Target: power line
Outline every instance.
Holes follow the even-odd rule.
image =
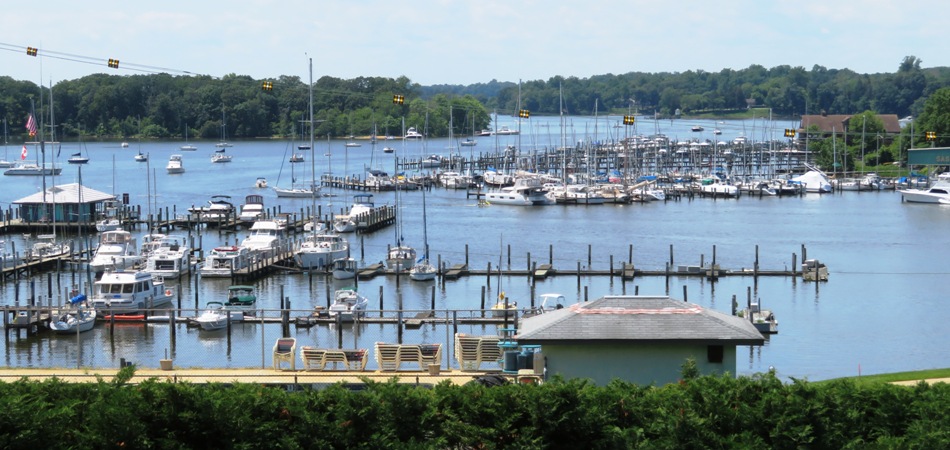
[[[37,57],[38,56],[98,66],[104,65],[116,69],[122,68],[128,70],[146,73],[173,73],[189,75],[203,75],[185,70],[133,63],[116,58],[105,58],[80,55],[7,43],[0,42],[0,50],[23,54],[27,56]]]

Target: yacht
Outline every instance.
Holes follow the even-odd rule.
[[[339,235],[334,233],[313,233],[308,235],[295,254],[294,258],[297,265],[305,269],[322,268],[330,266],[335,260],[346,257],[349,249],[347,240]]]
[[[423,134],[419,133],[415,127],[410,127],[406,132],[404,139],[421,139],[424,137]]]
[[[183,166],[182,155],[175,154],[170,156],[169,161],[166,167],[167,173],[172,174],[180,174],[186,172]]]
[[[239,220],[243,222],[253,222],[262,218],[264,213],[263,195],[252,194],[245,197],[245,202],[241,207],[239,216]]]
[[[211,163],[228,163],[232,161],[232,156],[225,153],[226,149],[222,148],[217,150],[212,154],[211,159]]]
[[[143,261],[143,257],[138,253],[137,242],[129,231],[122,230],[104,231],[100,236],[99,243],[94,256],[89,264],[91,271],[95,273],[110,271],[131,269]]]
[[[186,244],[186,240],[185,236],[169,235],[160,239],[157,248],[151,251],[147,259],[146,264],[145,272],[166,278],[177,278],[190,270],[190,262],[191,250]]]
[[[200,275],[207,278],[216,277],[225,277],[230,278],[233,272],[250,267],[252,260],[249,250],[245,247],[233,246],[221,246],[215,248],[208,254],[199,270]]]
[[[355,278],[358,264],[356,260],[350,256],[346,258],[340,258],[333,261],[332,275],[334,279],[351,279]]]
[[[234,214],[235,210],[234,206],[231,202],[231,197],[227,195],[213,195],[206,206],[200,207],[189,207],[188,212],[196,216],[198,220],[212,221],[217,220],[227,220]]]
[[[4,175],[13,176],[45,176],[60,175],[62,171],[62,168],[49,165],[41,166],[34,163],[19,163],[4,171]]]
[[[499,135],[516,135],[520,133],[519,131],[515,129],[511,129],[507,126],[502,126],[497,130],[496,130],[494,134]]]
[[[272,220],[258,220],[251,226],[250,230],[251,234],[242,241],[241,246],[247,248],[251,253],[261,257],[269,257],[275,255],[284,241],[284,227],[278,221]]]
[[[556,201],[550,193],[543,188],[540,184],[524,179],[519,178],[513,186],[507,186],[495,191],[485,193],[485,199],[488,204],[497,205],[534,206],[554,204]]]
[[[141,271],[108,271],[94,284],[94,291],[89,301],[93,308],[102,313],[119,314],[140,314],[152,309],[168,306],[172,303],[173,291],[165,285],[163,280],[159,278],[153,278],[151,274]]]
[[[899,190],[903,201],[915,203],[950,204],[950,183],[939,181],[933,185],[926,189],[911,189]]]
[[[354,196],[353,204],[348,214],[343,214],[335,216],[333,222],[333,228],[337,233],[352,232],[356,231],[358,217],[362,214],[367,213],[372,211],[374,207],[371,194],[359,194]]]

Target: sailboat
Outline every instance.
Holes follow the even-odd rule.
[[[197,147],[188,143],[188,127],[186,123],[185,126],[185,130],[184,134],[185,140],[185,144],[180,147],[180,150],[185,151],[196,151]]]
[[[309,183],[298,183],[295,173],[295,159],[298,154],[293,154],[290,159],[291,175],[291,185],[289,188],[280,186],[280,179],[278,178],[277,184],[273,188],[277,196],[283,198],[309,198],[314,197],[319,194],[320,188],[315,179],[311,179]],[[310,146],[312,152],[313,143],[312,135]],[[314,165],[313,157],[311,157],[311,165]],[[300,155],[300,161],[304,160],[303,155]],[[292,141],[289,148],[293,149],[293,143]]]
[[[81,149],[80,148],[80,152],[75,153],[71,155],[71,157],[66,161],[70,164],[85,164],[89,162],[88,156],[83,156]],[[81,148],[85,147],[80,134],[80,144]]]
[[[43,197],[44,209],[50,215],[45,218],[52,220],[52,232],[48,234],[37,235],[38,242],[33,243],[28,260],[37,260],[62,256],[71,253],[71,242],[67,241],[59,242],[56,238],[56,226],[57,218],[56,195],[65,191],[55,186],[55,175],[59,173],[54,171],[51,175],[53,175],[52,187],[46,188],[46,172],[43,172]],[[50,85],[50,114],[51,144],[55,143],[55,129],[53,112],[52,87]],[[39,142],[44,166],[45,164],[45,156],[44,127],[41,122]],[[51,209],[45,209],[48,194],[51,205]],[[80,170],[80,183],[78,188],[81,195],[82,190],[81,179],[81,167]],[[42,90],[41,92],[41,104],[42,102]]]
[[[395,189],[395,206],[397,214],[395,228],[395,246],[389,248],[386,262],[388,268],[398,273],[406,270],[412,267],[416,260],[417,253],[415,249],[411,247],[403,245],[401,218],[402,217],[399,200],[400,196],[400,189]],[[403,150],[405,153],[405,139],[403,142]],[[405,125],[403,121],[403,131],[405,136]],[[394,158],[395,165],[399,158]],[[394,170],[398,173],[398,166]]]
[[[233,145],[227,141],[226,130],[227,130],[225,113],[222,107],[222,116],[221,137],[221,141],[214,145],[219,148],[232,147]]]
[[[7,122],[5,117],[3,122],[4,126],[4,158],[0,162],[0,168],[11,168],[16,164],[13,162],[8,160],[7,145],[8,147],[8,137]]]
[[[434,280],[437,274],[437,268],[430,263],[429,256],[429,249],[427,237],[426,193],[426,189],[422,189],[423,207],[423,234],[424,244],[423,255],[410,270],[410,279],[417,281],[429,281]]]

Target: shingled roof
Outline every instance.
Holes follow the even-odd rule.
[[[524,319],[515,338],[519,344],[531,344],[583,342],[607,343],[612,342],[671,342],[742,345],[762,345],[765,339],[748,320],[704,308],[698,305],[677,300],[663,296],[606,296],[599,299],[567,307]]]

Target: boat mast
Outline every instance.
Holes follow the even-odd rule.
[[[308,58],[309,72],[309,125],[310,129],[309,138],[309,143],[311,151],[311,183],[310,187],[312,208],[312,226],[311,231],[315,234],[317,229],[316,224],[317,220],[316,195],[315,158],[313,107],[313,91],[312,58]]]

